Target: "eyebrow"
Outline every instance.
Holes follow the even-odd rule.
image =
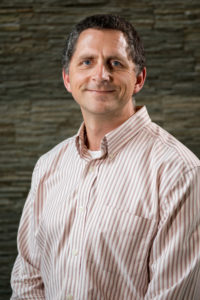
[[[78,57],[78,60],[90,59],[94,59],[96,57],[94,55],[90,55],[84,54],[86,55],[82,55]]]
[[[113,55],[109,56],[105,59],[109,61],[110,60],[118,60],[123,62],[126,63],[124,58],[120,55]],[[79,61],[86,59],[94,59],[98,56],[97,55],[93,55],[89,54],[88,55],[86,54],[82,54],[84,55],[80,55],[78,58]]]

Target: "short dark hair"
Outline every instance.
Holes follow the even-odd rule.
[[[135,64],[137,69],[137,73],[141,72],[145,66],[145,59],[144,48],[141,40],[138,34],[132,24],[121,17],[117,15],[107,14],[100,14],[87,17],[77,24],[75,26],[67,38],[63,52],[62,63],[63,69],[68,72],[69,65],[72,57],[75,51],[76,44],[80,34],[84,30],[92,28],[101,30],[106,29],[110,29],[122,31],[128,43],[128,54],[132,59]]]

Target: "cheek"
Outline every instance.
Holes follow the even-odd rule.
[[[136,79],[135,74],[134,74],[131,72],[124,72],[119,75],[121,76],[116,76],[115,78],[116,82],[117,82],[123,86],[125,87],[134,86],[136,82]]]
[[[87,76],[82,74],[78,74],[74,75],[73,81],[73,85],[76,89],[80,89],[84,87],[88,81]]]
[[[127,82],[128,89],[131,91],[133,91],[135,87],[136,83],[136,79],[131,73],[128,77],[126,82]]]
[[[123,92],[130,94],[128,93],[132,93],[135,87],[135,85],[136,81],[130,76],[127,76],[122,79],[124,80],[121,80],[121,88],[125,91]]]

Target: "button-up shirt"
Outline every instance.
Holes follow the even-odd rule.
[[[133,116],[120,126],[107,134],[102,139],[99,157],[93,159],[84,143],[84,123],[80,128],[77,135],[62,142],[39,159],[34,169],[31,188],[23,211],[18,234],[18,247],[19,253],[14,266],[11,280],[13,291],[12,299],[63,300],[69,299],[80,300],[139,300],[143,299],[200,300],[200,162],[194,154],[163,129],[151,121],[146,109],[142,106]]]

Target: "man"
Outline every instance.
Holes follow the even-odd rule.
[[[86,18],[75,27],[67,40],[63,58],[63,78],[65,86],[80,106],[84,121],[79,130],[77,135],[64,141],[39,159],[33,173],[31,189],[23,211],[18,234],[18,244],[19,254],[15,263],[11,280],[13,291],[12,299],[38,299],[59,300],[74,299],[81,300],[98,299],[121,300],[152,299],[181,300],[200,299],[200,162],[189,150],[168,133],[151,121],[145,107],[136,107],[131,98],[142,89],[146,75],[144,52],[140,39],[131,24],[117,16],[107,15],[97,15]]]

